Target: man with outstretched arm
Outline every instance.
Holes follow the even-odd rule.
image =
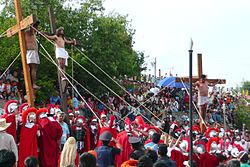
[[[59,27],[56,31],[56,35],[49,36],[49,35],[44,34],[47,38],[54,41],[55,43],[56,50],[55,51],[56,57],[58,61],[58,64],[62,71],[64,72],[65,70],[65,65],[67,66],[68,53],[65,49],[65,43],[68,44],[76,44],[76,40],[67,40],[64,36],[64,29],[63,27]],[[61,78],[62,80],[66,80],[66,79],[61,73]]]

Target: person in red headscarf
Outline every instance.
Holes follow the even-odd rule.
[[[24,162],[27,157],[32,156],[38,158],[38,147],[37,136],[41,135],[40,134],[38,125],[36,123],[36,115],[37,109],[35,108],[29,108],[23,112],[22,115],[22,122],[23,122],[20,133],[20,138],[19,153],[19,157],[18,166],[21,167],[25,167]]]
[[[60,125],[57,121],[50,121],[46,114],[47,110],[46,108],[42,108],[37,111],[37,117],[38,123],[41,129],[41,134],[39,138],[40,157],[41,161],[41,167],[53,167],[57,166],[57,164],[60,152],[60,141],[63,131],[62,133],[62,129]]]
[[[4,109],[6,113],[6,114],[3,115],[2,118],[5,118],[7,123],[11,123],[11,125],[7,128],[6,132],[11,135],[12,135],[15,141],[17,141],[17,122],[16,117],[18,106],[18,101],[14,100],[10,100],[5,104]]]

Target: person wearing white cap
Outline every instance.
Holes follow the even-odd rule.
[[[16,144],[14,139],[13,136],[7,133],[6,134],[6,129],[12,124],[10,123],[6,123],[6,119],[4,118],[0,118],[0,150],[6,149],[7,150],[13,151],[16,157],[16,161],[18,161],[18,153]]]

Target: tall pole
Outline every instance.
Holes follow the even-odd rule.
[[[24,31],[20,29],[19,30],[18,34],[19,38],[19,42],[20,46],[21,54],[22,63],[24,76],[25,84],[27,99],[27,103],[28,101],[29,106],[34,107],[33,86],[32,88],[32,85],[30,75],[30,73],[26,58],[26,44],[25,40]],[[15,8],[16,17],[17,25],[21,22],[22,18],[22,13],[21,9],[20,0],[14,0]]]
[[[58,81],[60,93],[61,101],[61,107],[62,111],[68,115],[67,104],[67,97],[66,93],[67,87],[67,83],[64,82],[66,81],[62,81],[61,78],[61,73],[59,69],[57,70],[58,76]],[[56,30],[56,28],[55,17],[53,8],[49,6],[48,9],[48,13],[50,22],[51,32],[53,34],[55,34]],[[47,2],[48,4],[48,1]]]
[[[193,156],[192,158],[193,152],[193,134],[192,130],[193,122],[192,124],[193,119],[192,112],[192,57],[193,49],[192,51],[193,43],[192,38],[191,40],[189,54],[189,118],[190,122],[189,120],[190,137],[190,141],[189,145],[190,143],[189,157],[190,167],[193,167]]]

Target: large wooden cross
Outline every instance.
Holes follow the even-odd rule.
[[[194,83],[199,80],[202,74],[203,74],[202,63],[202,54],[197,54],[198,70],[198,76],[193,76],[192,80],[193,82]],[[224,79],[208,79],[207,77],[206,81],[207,80],[209,84],[226,84],[226,80]],[[189,81],[189,77],[177,77],[176,80],[176,82],[180,82],[182,81],[188,83]]]
[[[19,39],[19,44],[20,46],[22,63],[24,75],[25,84],[27,99],[28,104],[33,107],[34,106],[34,102],[33,89],[31,82],[29,67],[27,63],[26,56],[26,47],[24,30],[35,22],[33,15],[31,15],[26,18],[22,20],[22,12],[20,2],[20,0],[14,0],[16,17],[16,25],[15,25],[7,30],[7,37],[10,37],[18,33]]]
[[[202,74],[203,74],[202,63],[202,54],[197,54],[198,70],[198,76],[193,76],[192,78],[192,82],[194,83],[200,79]],[[211,87],[211,85],[221,84],[225,84],[226,82],[226,80],[224,79],[206,79]],[[189,82],[189,77],[177,77],[176,80],[176,82]],[[202,121],[201,120],[200,125],[201,131],[204,132],[206,128]]]

